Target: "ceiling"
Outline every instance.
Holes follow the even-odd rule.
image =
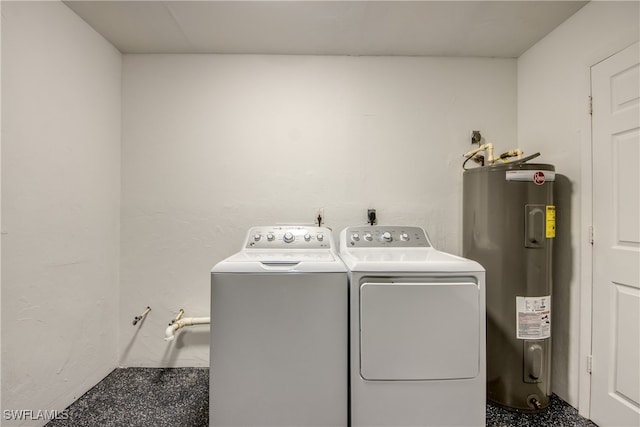
[[[516,58],[581,8],[587,1],[317,1],[146,1],[67,1],[63,2],[123,53],[185,53],[266,54],[361,55],[456,56]]]

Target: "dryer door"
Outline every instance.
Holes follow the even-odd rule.
[[[481,321],[480,310],[481,295],[478,284],[466,281],[439,283],[437,277],[423,282],[382,282],[362,281],[360,289],[360,373],[364,380],[437,380],[474,378],[479,374]]]

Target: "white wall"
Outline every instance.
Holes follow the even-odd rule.
[[[591,147],[590,118],[587,108],[590,91],[590,66],[621,50],[639,39],[640,27],[639,2],[591,2],[530,49],[518,59],[518,140],[521,147],[528,152],[541,151],[540,161],[555,164],[557,172],[563,175],[557,184],[558,228],[555,249],[553,355],[552,390],[575,407],[579,406],[582,412],[588,409],[589,389],[586,359],[590,345],[591,250],[588,241],[588,227],[591,223],[590,151]]]
[[[366,208],[377,208],[380,224],[404,223],[425,226],[437,248],[456,253],[461,253],[461,155],[470,148],[470,130],[480,129],[487,140],[506,150],[516,144],[516,60],[389,57],[159,55],[125,55],[123,68],[122,235],[121,292],[121,364],[128,366],[208,366],[208,326],[182,331],[173,345],[162,341],[164,330],[179,308],[185,308],[187,317],[209,315],[209,271],[214,264],[238,250],[249,226],[282,223],[312,223],[316,206],[325,208],[326,223],[336,234],[345,226],[366,222]],[[143,326],[133,328],[130,319],[148,304],[153,309]]]
[[[1,157],[2,137],[3,133],[2,126],[2,114],[1,116],[2,108],[1,101],[0,103],[0,226],[2,223],[2,207],[1,188],[2,176]],[[0,82],[2,77],[2,59],[2,23],[3,19],[1,19],[2,15],[2,2],[0,2]],[[2,265],[1,259],[2,251],[1,253],[2,242],[0,238],[0,309],[2,305],[1,291],[2,287]],[[1,336],[0,337],[0,385],[2,385],[2,372],[1,365],[2,357]],[[2,391],[2,387],[0,386],[0,409],[2,408]],[[2,95],[1,84],[0,87],[0,102],[2,99]],[[1,316],[0,314],[0,332],[1,330]]]
[[[99,381],[117,365],[118,298],[121,87],[121,55],[60,2],[2,2],[2,368],[2,410],[61,410]]]
[[[591,2],[517,60],[504,60],[443,58],[169,55],[125,55],[123,75],[122,209],[120,214],[120,54],[60,3],[2,3],[2,254],[2,409],[61,409],[100,379],[120,361],[125,366],[208,366],[208,327],[182,331],[174,344],[162,341],[164,328],[180,307],[195,317],[209,314],[209,268],[237,249],[249,225],[312,221],[315,207],[325,207],[326,222],[336,233],[346,225],[364,222],[367,207],[376,207],[381,223],[410,223],[425,226],[437,248],[460,253],[460,154],[468,149],[469,130],[477,129],[500,150],[511,148],[516,140],[527,153],[542,151],[541,161],[555,164],[562,177],[558,186],[559,225],[555,282],[553,391],[574,405],[589,403],[578,389],[584,361],[578,358],[588,320],[589,272],[586,230],[590,200],[589,173],[590,120],[586,112],[590,66],[638,39],[638,2]],[[130,320],[149,304],[153,310],[146,321],[134,327]],[[118,252],[121,246],[121,287],[118,297]],[[121,245],[117,228],[122,220]]]

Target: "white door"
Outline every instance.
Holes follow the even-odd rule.
[[[636,44],[592,67],[593,125],[593,205],[594,238],[593,259],[593,309],[591,419],[600,426],[640,426],[640,44]]]

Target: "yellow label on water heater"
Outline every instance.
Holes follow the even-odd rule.
[[[556,207],[553,205],[546,205],[546,238],[555,238],[556,234]]]

